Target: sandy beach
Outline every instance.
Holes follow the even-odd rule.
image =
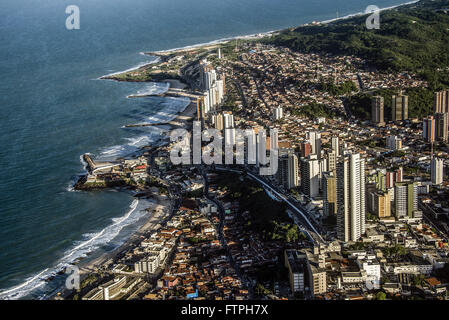
[[[105,252],[95,259],[86,259],[79,262],[78,265],[80,271],[81,281],[89,273],[94,271],[109,260],[114,258],[118,254],[123,251],[130,249],[141,237],[155,231],[161,227],[160,223],[166,219],[170,214],[170,200],[167,195],[159,195],[157,188],[154,187],[150,189],[152,191],[151,200],[153,200],[148,208],[146,208],[148,219],[140,228],[129,237],[127,241],[117,248],[109,252]]]

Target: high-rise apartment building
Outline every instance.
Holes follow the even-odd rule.
[[[234,118],[232,113],[230,112],[224,112],[223,115],[223,127],[226,129],[230,128],[234,128]]]
[[[371,101],[371,115],[372,123],[382,125],[385,123],[384,120],[384,98],[380,96],[374,96]]]
[[[308,133],[307,131],[306,137],[309,142],[311,145],[311,154],[316,155],[317,155],[318,159],[320,159],[321,155],[321,135],[319,132],[313,131],[309,131]]]
[[[386,189],[389,189],[394,187],[395,179],[395,173],[393,172],[386,172]]]
[[[334,151],[337,158],[340,156],[340,152],[339,137],[337,136],[333,136],[331,140],[332,151]]]
[[[278,183],[286,188],[287,188],[288,182],[288,154],[289,150],[283,149],[282,148],[279,152],[278,161],[278,169],[276,173],[276,179]]]
[[[403,167],[398,168],[395,172],[395,180],[396,184],[398,182],[402,182],[403,180]]]
[[[375,208],[374,214],[376,214],[379,218],[383,218],[390,217],[391,215],[391,201],[390,196],[388,192],[384,192],[380,191],[374,194],[374,210]]]
[[[309,197],[313,198],[319,195],[320,177],[320,161],[318,160],[316,155],[310,155],[309,158],[301,158],[301,164],[300,168],[301,172],[301,187],[303,192]]]
[[[290,153],[288,156],[288,174],[287,185],[288,189],[290,189],[298,186],[299,178],[298,173],[299,169],[298,158],[294,153]]]
[[[327,162],[328,168],[327,166],[327,171],[331,171],[336,170],[337,159],[336,152],[334,151],[327,153]]]
[[[337,236],[342,241],[357,241],[365,232],[365,210],[365,160],[360,157],[360,154],[347,154],[337,163]]]
[[[413,218],[414,216],[414,212],[418,210],[417,184],[412,182],[403,182],[399,183],[396,183],[395,188],[395,194],[394,198],[395,208],[395,216],[398,218],[402,218],[406,217]]]
[[[386,145],[387,149],[393,150],[397,150],[402,149],[402,139],[396,136],[388,136],[386,139]]]
[[[393,95],[392,98],[392,121],[399,121],[408,119],[408,96],[400,94],[398,95]]]
[[[335,216],[337,213],[337,198],[336,171],[331,171],[323,173],[323,185],[324,207],[323,205],[324,211],[324,216]]]
[[[305,278],[307,262],[307,258],[304,254],[297,250],[288,249],[284,251],[285,265],[289,272],[289,276],[290,288],[293,293],[300,292],[305,292]]]
[[[438,159],[440,158],[433,157],[431,161],[431,180],[434,185],[441,185],[443,182],[444,167],[444,163],[443,159]]]
[[[439,92],[435,92],[434,97],[434,113],[448,113],[449,111],[449,90]]]
[[[306,158],[310,156],[312,152],[312,147],[310,143],[308,142],[303,142],[301,145],[301,158]]]
[[[276,107],[273,111],[273,119],[274,121],[279,120],[283,118],[283,108],[281,107]]]
[[[276,178],[278,183],[282,184],[285,188],[290,189],[298,186],[299,182],[299,170],[298,157],[294,153],[292,149],[283,149],[279,151],[278,166],[278,170],[276,174]]]
[[[436,113],[435,116],[435,138],[441,141],[448,141],[448,135],[449,117],[449,113],[445,112],[447,113]]]
[[[385,169],[381,169],[377,171],[376,180],[377,187],[379,190],[386,191],[387,187],[386,186],[386,171]]]
[[[212,121],[215,128],[215,129],[219,130],[223,130],[225,128],[224,125],[224,119],[223,114],[219,113],[219,114],[212,116]]]
[[[433,116],[428,116],[430,117],[424,118],[423,123],[423,138],[426,142],[431,143],[433,143],[435,140],[435,120]]]

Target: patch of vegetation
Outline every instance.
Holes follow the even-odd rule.
[[[80,288],[84,288],[90,285],[91,285],[98,280],[98,276],[97,275],[92,273],[93,274],[89,274],[82,282],[81,281]]]
[[[222,175],[218,183],[218,188],[224,191],[228,191],[227,197],[229,201],[239,201],[242,212],[249,211],[251,220],[247,227],[261,234],[264,240],[269,241],[274,241],[278,240],[282,241],[291,242],[297,241],[301,235],[297,226],[292,223],[292,221],[286,212],[286,204],[283,202],[278,202],[269,197],[263,188],[254,181],[247,177],[243,177],[232,174]],[[243,182],[238,178],[244,178]]]
[[[203,196],[203,188],[199,188],[193,191],[190,191],[185,193],[184,196],[188,198],[199,198]]]
[[[111,76],[105,77],[109,79],[113,79],[118,81],[139,82],[164,81],[162,80],[173,79],[182,80],[178,73],[174,71],[167,70],[162,72],[155,72],[150,69],[145,69],[137,71],[132,71]]]
[[[408,253],[408,252],[406,248],[400,245],[396,245],[382,249],[382,251],[385,257],[389,258],[396,262],[400,260],[400,258]]]
[[[158,178],[153,176],[149,176],[147,179],[146,184],[147,187],[156,187],[160,188],[162,187],[166,187],[166,185]]]
[[[400,158],[405,156],[406,154],[406,152],[398,150],[396,150],[392,152],[387,155],[387,157],[398,157]]]
[[[307,117],[311,119],[318,117],[333,118],[339,116],[335,110],[323,104],[319,104],[315,102],[312,102],[312,103],[299,107],[291,107],[290,106],[289,111],[292,115],[299,116]]]
[[[400,92],[395,89],[379,89],[373,91],[370,93],[359,93],[345,99],[345,104],[346,106],[356,118],[363,120],[367,120],[371,119],[371,98],[376,95],[384,97],[384,116],[386,121],[392,119],[392,96],[396,95]],[[433,113],[433,98],[434,92],[429,88],[408,88],[402,93],[409,96],[409,105],[408,112],[409,118],[423,118]]]
[[[367,140],[358,141],[354,143],[360,146],[364,146],[372,148],[381,147],[379,148],[384,148],[386,147],[386,143],[385,139],[374,140],[370,139],[365,139]]]
[[[375,300],[386,300],[386,296],[385,292],[381,291],[377,292],[375,296]]]
[[[435,72],[440,68],[449,67],[449,16],[442,11],[436,10],[448,7],[449,3],[447,0],[422,0],[418,3],[383,12],[381,20],[381,28],[377,30],[368,30],[365,25],[366,15],[338,21],[332,23],[315,26],[304,26],[294,29],[283,30],[279,35],[264,40],[265,42],[288,47],[294,50],[306,53],[324,53],[354,55],[365,59],[380,70],[389,71],[409,71],[419,74],[431,84],[432,89],[449,85],[449,76],[442,70]]]
[[[321,79],[321,81],[319,85],[319,90],[326,92],[334,96],[338,96],[347,95],[355,91],[358,91],[357,87],[353,81],[346,81],[342,83],[337,85],[334,80],[335,79],[330,79],[326,81],[323,80],[325,79]]]

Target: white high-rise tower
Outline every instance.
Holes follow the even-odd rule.
[[[438,159],[440,158],[433,157],[431,161],[431,180],[433,184],[437,185],[441,185],[443,182],[443,176],[444,164],[443,159]]]
[[[337,234],[339,239],[343,241],[357,241],[365,232],[365,160],[360,158],[360,154],[350,154],[344,156],[339,162],[337,166]]]
[[[331,142],[332,140],[332,151],[336,152],[335,153],[336,158],[337,158],[341,155],[340,154],[339,137],[337,136],[333,136]]]

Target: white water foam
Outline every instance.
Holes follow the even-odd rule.
[[[112,224],[97,233],[88,233],[83,235],[84,240],[75,243],[75,247],[67,251],[64,255],[54,267],[48,268],[31,277],[27,278],[24,283],[6,290],[0,291],[0,299],[19,299],[30,294],[35,290],[42,287],[47,283],[47,279],[54,276],[59,272],[79,259],[85,257],[90,253],[108,243],[119,235],[120,232],[123,228],[136,222],[147,214],[145,209],[149,201],[134,199],[130,206],[130,210],[122,217],[112,219]]]
[[[169,89],[170,85],[169,83],[154,82],[150,82],[150,83],[145,85],[142,89],[138,90],[136,94],[134,94],[127,96],[127,98],[132,97],[139,96],[152,95],[156,95],[165,93]]]
[[[137,214],[133,215],[139,204],[139,200],[134,200],[130,206],[130,210],[122,217],[112,219],[113,224],[109,226],[97,233],[85,234],[86,240],[78,243],[73,249],[69,250],[55,267],[46,269],[33,276],[28,278],[21,284],[12,288],[0,291],[0,299],[18,299],[27,295],[34,290],[41,287],[46,284],[46,279],[57,274],[58,272],[78,259],[84,257],[89,253],[114,239],[125,226],[137,221],[147,213],[143,210],[139,210]],[[217,40],[205,43],[167,50],[158,52],[165,52],[193,48],[206,45],[219,44],[230,40],[255,37],[272,34],[277,30],[253,35],[230,37]],[[110,76],[135,70],[147,65],[159,62],[161,58],[157,57],[154,60],[141,63],[129,69],[108,74],[102,77]],[[172,120],[177,115],[166,111],[150,117],[148,120],[157,122],[161,119],[168,119],[164,121]],[[149,142],[148,138],[141,137],[137,137],[136,140],[130,140],[129,146],[134,146]],[[327,23],[352,17],[363,13],[358,13],[345,16],[340,18],[323,21],[323,23]],[[418,1],[412,1],[401,5],[380,9],[383,10],[392,9],[403,5],[416,3]],[[110,154],[115,153],[111,149]],[[140,54],[145,55],[142,51]]]
[[[142,147],[156,144],[164,137],[167,130],[166,128],[157,126],[145,127],[145,130],[150,131],[145,134],[130,138],[125,138],[126,143],[103,148],[100,151],[98,158],[104,160],[112,160],[121,157],[129,156],[137,153]],[[161,110],[144,119],[138,124],[147,124],[164,123],[172,120],[176,118],[179,112],[183,112],[190,103],[190,98],[179,98],[167,97],[161,102],[162,106]]]
[[[73,177],[70,181],[66,189],[66,191],[71,192],[75,192],[78,190],[75,190],[74,186],[77,181],[78,181],[78,177],[87,173],[87,171],[88,163],[84,160],[83,155],[85,154],[81,154],[79,158],[84,170],[83,172],[78,174],[77,177]],[[85,153],[87,154],[91,156],[93,155],[90,153]]]
[[[150,129],[151,131],[150,133],[130,138],[124,138],[127,143],[110,147],[102,148],[100,151],[99,159],[108,160],[115,159],[119,157],[123,157],[131,155],[137,153],[142,147],[150,145],[154,143],[162,137],[162,130],[155,127]]]
[[[77,180],[76,178],[73,178],[69,183],[66,189],[66,191],[70,192],[74,192],[76,191],[74,187],[75,184]]]
[[[330,23],[341,20],[349,19],[355,17],[365,15],[370,13],[362,12],[360,12],[346,15],[346,16],[341,17],[323,21],[320,22],[324,24],[329,23]],[[403,6],[413,4],[419,2],[419,0],[416,0],[412,1],[401,4],[388,7],[382,8],[379,9],[379,12],[383,12],[382,11],[394,9]]]
[[[149,61],[142,62],[128,69],[121,71],[119,71],[104,75],[96,79],[100,79],[104,77],[114,76],[115,75],[128,72],[133,71],[145,66],[158,63],[160,61],[160,57],[154,57],[153,60]],[[142,54],[142,52],[138,53],[141,54]]]
[[[190,99],[186,97],[165,97],[162,103],[164,107],[159,111],[145,119],[144,123],[148,124],[155,123],[162,123],[170,121],[176,118],[179,112],[183,112],[190,103]]]
[[[217,40],[180,47],[169,49],[156,51],[152,51],[157,54],[159,53],[163,54],[169,52],[176,51],[180,51],[204,46],[220,44],[228,42],[232,40],[241,39],[249,39],[258,38],[266,36],[270,36],[286,29],[301,27],[307,24],[303,24],[299,26],[298,25],[276,30],[245,35],[241,35],[222,38]],[[363,12],[359,12],[357,13],[349,14],[345,16],[324,21],[320,21],[320,23],[329,23],[337,21],[351,18],[355,16],[364,15],[367,13]],[[389,10],[397,8],[403,6],[413,4],[419,2],[419,0],[413,0],[405,3],[384,8],[380,8],[380,11]],[[146,55],[150,53],[141,53]]]

